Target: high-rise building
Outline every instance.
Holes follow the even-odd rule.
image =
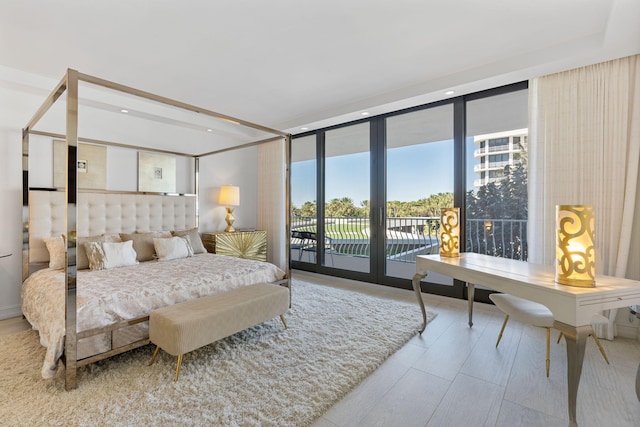
[[[499,181],[505,177],[505,166],[514,166],[521,161],[522,155],[527,148],[527,144],[528,128],[520,129],[482,135],[478,135],[474,136],[474,142],[478,147],[474,152],[474,158],[478,161],[474,167],[474,172],[480,177],[474,180],[474,187],[478,188],[491,182]]]

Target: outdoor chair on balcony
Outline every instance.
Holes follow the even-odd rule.
[[[305,244],[301,247],[299,255],[299,260],[301,260],[303,252],[308,252],[309,262],[311,262],[311,254],[313,254],[313,262],[317,262],[318,241],[316,233],[310,232],[299,232]],[[334,260],[333,256],[334,250],[332,243],[332,239],[328,237],[324,237],[324,251],[330,255],[331,261],[331,266],[334,266]]]
[[[295,230],[291,232],[291,236],[290,249],[298,251],[298,261],[301,261],[303,250],[302,252],[302,248],[308,244],[307,241],[306,234],[311,234],[307,232],[297,231]]]

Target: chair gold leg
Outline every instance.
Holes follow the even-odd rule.
[[[153,365],[159,352],[160,348],[159,346],[156,346],[155,350],[150,361],[148,365],[150,366]]]
[[[599,349],[607,364],[610,364],[604,349],[601,344],[598,338],[595,334],[595,333],[591,335],[593,337],[595,342]]]
[[[546,374],[547,378],[549,377],[550,365],[550,328],[545,328],[546,330]]]
[[[284,316],[281,313],[280,318],[283,324],[285,329],[288,329]]]
[[[177,365],[175,374],[174,381],[177,381],[178,379],[179,374],[183,355],[179,353],[177,361]]]
[[[503,333],[509,319],[509,315],[506,315],[506,316],[499,334],[496,344],[496,348],[498,347],[499,343],[501,340]]]
[[[563,334],[564,333],[560,332],[557,340],[557,344],[558,344],[563,336]]]

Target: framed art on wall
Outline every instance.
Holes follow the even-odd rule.
[[[176,192],[176,160],[175,156],[156,154],[145,152],[138,152],[138,191],[145,192],[157,192],[172,193]]]
[[[78,144],[77,153],[78,188],[87,189],[97,189],[102,190],[106,189],[106,146],[87,144]],[[53,140],[53,187],[59,188],[65,186],[66,169],[64,166],[66,155],[67,146],[65,140]]]

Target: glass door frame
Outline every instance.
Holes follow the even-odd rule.
[[[386,159],[387,141],[386,119],[392,117],[452,104],[454,117],[452,131],[454,150],[454,186],[453,190],[455,206],[463,206],[464,194],[464,175],[465,171],[464,144],[464,101],[462,96],[420,106],[414,107],[387,114],[374,118],[377,123],[376,132],[379,137],[375,153],[381,159],[378,163],[379,170],[372,172],[372,177],[376,183],[376,188],[380,190],[378,198],[382,200],[375,206],[382,216],[376,224],[378,235],[385,236],[386,232],[385,227],[387,215],[386,205],[387,163]],[[376,241],[378,253],[382,257],[376,264],[375,279],[376,283],[413,291],[411,280],[386,275],[385,240],[384,237]],[[422,291],[437,295],[459,298],[466,297],[466,287],[464,283],[454,279],[452,286],[429,282],[429,275],[421,283]],[[464,216],[461,212],[461,236],[464,231]],[[374,197],[372,193],[372,207]]]
[[[386,204],[386,131],[385,118],[449,104],[453,104],[454,184],[454,206],[460,206],[461,243],[461,251],[465,251],[466,235],[466,154],[466,102],[526,89],[529,82],[524,81],[512,84],[393,112],[293,135],[290,141],[292,150],[295,139],[312,135],[316,135],[316,161],[317,229],[318,241],[324,241],[325,199],[324,183],[325,169],[325,133],[331,130],[368,122],[370,126],[370,208],[369,219],[371,226],[370,263],[370,272],[366,273],[335,268],[325,265],[325,251],[318,251],[315,263],[301,262],[291,259],[291,268],[350,279],[385,285],[403,289],[412,290],[411,280],[385,275],[385,242]],[[452,297],[467,299],[467,290],[465,283],[455,280],[452,286],[430,283],[428,275],[422,283],[423,292]],[[481,289],[475,289],[475,301],[489,302],[488,295],[492,292]]]

